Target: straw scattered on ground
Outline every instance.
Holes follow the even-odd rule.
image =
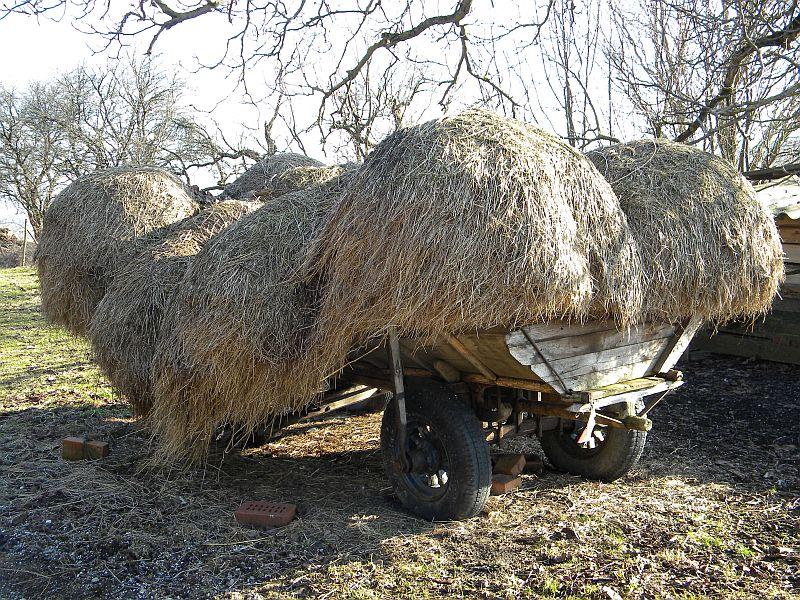
[[[35,273],[30,269],[0,270],[0,395],[0,597],[15,600],[25,598],[222,598],[231,600],[287,598],[566,598],[593,600],[671,598],[763,598],[793,600],[799,596],[800,420],[785,418],[799,410],[797,391],[800,367],[734,358],[712,358],[680,364],[688,383],[653,410],[654,427],[640,464],[630,476],[609,485],[547,471],[541,478],[525,475],[520,492],[490,499],[483,513],[465,522],[429,524],[404,512],[388,491],[379,449],[380,415],[332,416],[320,422],[296,424],[267,446],[210,460],[205,469],[166,476],[143,468],[151,451],[146,434],[92,363],[89,345],[43,322]],[[299,516],[287,527],[267,532],[238,526],[231,513],[244,500],[295,502]],[[62,437],[85,434],[111,442],[111,456],[101,461],[62,462],[58,451]],[[513,446],[537,452],[535,443]]]

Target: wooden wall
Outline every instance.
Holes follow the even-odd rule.
[[[695,350],[706,350],[723,354],[757,358],[785,363],[800,364],[800,219],[793,220],[784,217],[777,220],[786,256],[786,281],[781,290],[781,297],[775,300],[772,312],[764,319],[754,323],[731,323],[719,328],[716,334],[708,331],[699,332],[691,346]]]

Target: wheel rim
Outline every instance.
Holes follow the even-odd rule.
[[[426,420],[416,416],[409,415],[409,421],[407,427],[408,452],[411,465],[410,472],[401,473],[400,479],[406,488],[417,497],[428,502],[435,501],[446,495],[450,485],[450,464],[445,445],[432,424]]]
[[[602,452],[608,438],[608,427],[596,424],[587,442],[579,444],[578,440],[586,427],[586,422],[572,422],[568,424],[566,422],[558,437],[560,445],[569,453],[574,456],[580,458],[590,458]]]

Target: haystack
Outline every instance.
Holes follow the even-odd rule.
[[[305,256],[306,248],[322,216],[346,184],[347,175],[341,175],[321,185],[281,196],[280,201],[267,204],[241,219],[210,241],[191,263],[165,316],[153,368],[156,398],[150,421],[168,449],[159,456],[171,457],[186,455],[201,456],[219,425],[234,425],[243,436],[272,415],[290,410],[284,390],[296,358],[303,352],[308,330],[315,321],[316,287],[300,282],[295,275]]]
[[[643,300],[639,256],[620,205],[608,184],[585,158],[551,135],[535,127],[485,111],[476,110],[396,132],[377,146],[326,220],[325,227],[316,238],[305,266],[308,277],[321,276],[325,282],[313,347],[321,353],[307,360],[333,372],[341,366],[350,348],[384,335],[392,325],[402,334],[432,341],[442,334],[500,326],[509,327],[556,318],[583,320],[594,317],[614,318],[622,327],[639,320]]]
[[[266,156],[247,170],[233,182],[225,186],[224,190],[226,195],[232,198],[246,199],[256,192],[266,192],[264,196],[274,197],[280,195],[271,189],[273,179],[291,169],[298,167],[324,167],[322,163],[305,155],[294,153],[280,153]]]
[[[95,353],[96,360],[111,381],[113,387],[128,398],[139,416],[146,414],[152,404],[152,388],[150,376],[153,356],[164,313],[192,259],[212,237],[255,208],[254,204],[233,200],[215,203],[195,215],[174,224],[159,234],[158,239],[147,239],[134,260],[120,270],[97,307],[88,331]]]
[[[313,292],[294,307],[269,303],[273,288],[262,287],[293,276],[306,244],[297,244],[279,272],[264,259],[281,253],[272,244],[237,246],[253,238],[269,239],[267,232],[239,234],[248,224],[263,220],[271,205],[241,220],[206,248],[191,267],[174,308],[186,324],[174,340],[164,336],[163,348],[179,354],[166,361],[158,386],[154,419],[169,448],[163,455],[200,452],[215,427],[225,422],[253,425],[273,414],[296,410],[313,401],[328,377],[340,370],[351,347],[370,337],[381,336],[389,325],[430,337],[441,331],[524,322],[568,315],[583,319],[593,311],[616,314],[623,321],[632,319],[638,312],[637,258],[622,211],[608,184],[585,159],[552,136],[524,124],[476,110],[460,116],[399,131],[380,144],[335,200],[315,237],[311,258],[305,256],[305,282]],[[252,255],[258,259],[237,263],[232,258]],[[211,258],[218,248],[229,260]],[[321,315],[317,318],[318,294],[322,294]],[[292,351],[276,357],[275,347]]]
[[[84,334],[94,311],[119,267],[129,261],[134,251],[134,240],[189,216],[197,210],[197,205],[178,178],[161,169],[141,167],[137,168],[118,168],[94,173],[76,180],[56,197],[46,212],[35,256],[42,293],[42,310],[47,318],[77,334]]]
[[[768,310],[783,278],[782,250],[778,233],[769,210],[758,200],[752,187],[728,161],[692,147],[662,139],[641,141],[616,145],[586,154],[608,180],[618,197],[642,257],[647,294],[646,313],[650,319],[671,321],[697,314],[714,321],[723,321],[734,317],[753,316]]]

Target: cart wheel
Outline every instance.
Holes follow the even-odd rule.
[[[596,425],[592,435],[587,443],[579,444],[577,440],[585,427],[584,422],[562,420],[560,427],[542,432],[540,443],[547,459],[556,469],[595,480],[611,482],[628,473],[638,462],[643,451],[647,436],[645,432]]]
[[[406,400],[409,472],[401,472],[397,466],[396,421],[396,405],[391,401],[384,412],[381,430],[381,445],[384,463],[390,483],[402,504],[412,512],[428,520],[444,521],[465,519],[477,515],[482,509],[488,497],[491,483],[491,465],[489,449],[484,433],[472,410],[445,389],[434,386],[406,389]]]

